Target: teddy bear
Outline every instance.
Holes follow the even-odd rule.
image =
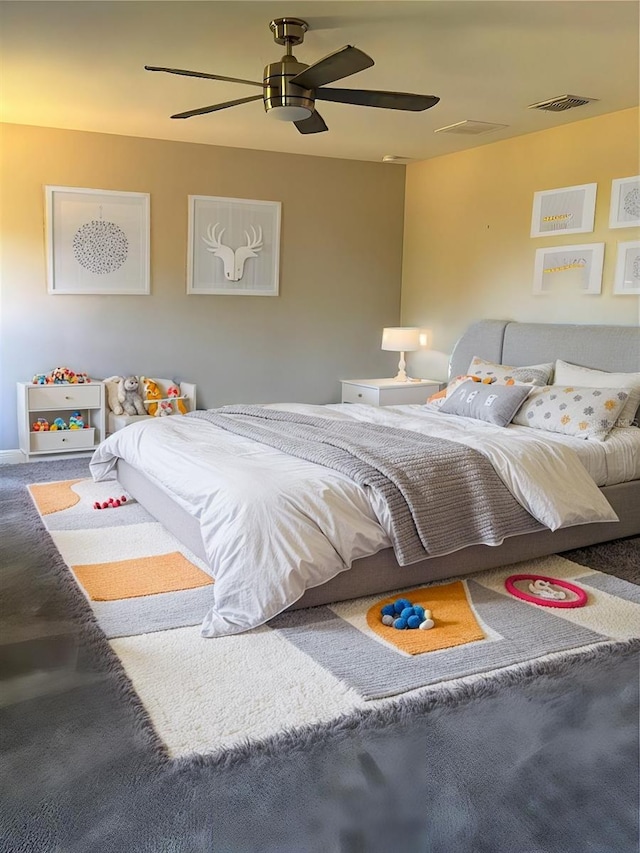
[[[118,399],[127,415],[146,415],[146,411],[141,397],[138,390],[139,386],[138,380],[136,376],[129,376],[121,379],[119,384]]]
[[[119,387],[120,383],[123,379],[123,377],[116,375],[104,379],[104,382],[106,389],[107,400],[109,408],[114,415],[122,415],[124,410],[119,400]]]
[[[146,377],[141,377],[141,382],[144,389],[145,399],[147,401],[151,400],[158,401],[162,399],[162,394],[156,382]],[[147,413],[151,416],[155,416],[158,412],[158,402],[151,402],[147,408]]]

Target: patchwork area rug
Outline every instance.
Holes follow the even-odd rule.
[[[30,486],[31,496],[64,561],[70,569],[133,684],[170,756],[216,752],[312,724],[331,722],[360,709],[381,707],[419,693],[450,691],[491,678],[513,678],[514,673],[562,657],[599,654],[612,645],[640,637],[640,587],[556,556],[475,574],[460,580],[282,614],[256,630],[232,637],[204,640],[197,629],[213,599],[215,585],[202,563],[131,499],[118,507],[96,510],[93,504],[123,495],[118,484],[78,479]],[[558,610],[518,600],[505,590],[505,579],[515,572],[549,576],[574,583],[587,593],[586,607]],[[431,609],[437,626],[430,631],[400,631],[380,625],[375,615],[382,605],[400,595]]]

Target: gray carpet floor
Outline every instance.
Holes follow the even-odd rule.
[[[35,853],[313,853],[638,853],[638,647],[527,673],[508,683],[491,683],[444,702],[401,702],[385,712],[359,713],[330,726],[311,728],[217,758],[167,760],[138,700],[32,506],[24,484],[87,475],[86,459],[0,467],[1,580],[0,617],[0,729],[2,741],[0,851]],[[640,582],[640,538],[570,552],[569,559]]]

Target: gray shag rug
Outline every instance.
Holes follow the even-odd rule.
[[[0,467],[0,539],[2,574],[0,605],[0,730],[2,738],[0,850],[30,853],[159,853],[431,853],[638,853],[639,680],[637,643],[529,669],[510,679],[488,679],[470,690],[444,693],[438,700],[402,700],[382,710],[353,714],[329,725],[310,727],[213,757],[168,759],[139,700],[36,513],[25,487],[29,483],[88,476],[87,459],[42,462]],[[566,558],[640,584],[640,538],[634,538],[565,553]]]

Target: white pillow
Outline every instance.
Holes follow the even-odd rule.
[[[619,389],[553,385],[544,387],[534,387],[513,418],[511,423],[587,439],[604,440],[615,424],[628,399],[628,392]]]
[[[627,392],[629,396],[627,402],[618,416],[617,426],[632,426],[640,403],[640,373],[612,373],[589,368],[557,360],[555,364],[555,374],[553,384],[565,386],[569,385],[588,386],[594,388],[618,388]]]

